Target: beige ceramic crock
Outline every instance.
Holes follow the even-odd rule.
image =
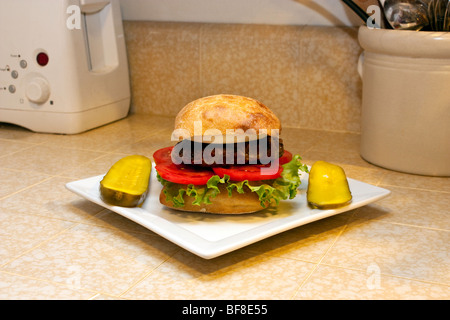
[[[361,156],[369,162],[388,169],[415,174],[437,176],[450,176],[450,32],[434,32],[381,29],[370,29],[364,26],[359,28],[359,41],[364,51],[359,65],[363,83],[363,96],[361,120]]]

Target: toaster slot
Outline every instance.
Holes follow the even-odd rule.
[[[116,38],[112,13],[111,3],[107,3],[104,7],[97,11],[93,12],[82,12],[84,24],[85,37],[87,45],[89,70],[93,72],[100,73],[108,72],[117,67],[119,63],[118,56]]]

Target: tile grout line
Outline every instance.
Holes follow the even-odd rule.
[[[375,186],[381,187],[382,183],[383,180],[388,173],[389,172],[382,171],[383,175],[382,173],[378,180],[375,184]]]
[[[58,282],[51,280],[43,278],[35,277],[25,274],[9,271],[3,269],[4,267],[25,255],[34,250],[57,238],[57,237],[82,224],[82,222],[78,222],[67,228],[55,234],[49,238],[45,240],[16,256],[6,262],[0,266],[0,272],[2,273],[11,274],[22,277],[54,284],[60,286],[66,287],[75,290],[80,290],[93,293],[93,295],[88,299],[91,300],[100,295],[103,294],[117,298],[119,298],[119,295],[112,295],[108,293],[104,293],[100,291],[89,289],[81,287],[76,287],[66,284],[62,282]],[[164,263],[167,259],[163,261]]]
[[[89,218],[85,221],[76,221],[61,219],[62,221],[79,223],[83,225],[90,226],[92,226],[100,228],[114,230],[118,230],[126,232],[139,234],[151,236],[152,237],[156,237],[164,239],[163,237],[153,231],[149,229],[147,229],[144,231],[137,231],[125,228],[118,229],[113,226],[106,225],[102,224],[98,224],[94,222],[90,222],[96,217],[101,214],[107,213],[107,211],[111,211],[109,212],[119,215],[121,215],[106,208],[104,208],[104,209],[96,213],[96,214]],[[132,221],[134,223],[137,225],[142,226],[137,223]],[[146,227],[141,226],[144,228]],[[53,218],[56,219],[58,218]]]
[[[12,192],[13,193],[7,193],[9,194],[0,197],[0,201],[1,201],[9,197],[24,191],[28,189],[30,189],[55,177],[56,176],[45,174],[43,174],[49,176],[41,180],[40,181],[27,186]],[[30,172],[28,171],[20,171],[23,172]],[[40,173],[38,174],[42,174],[44,173]]]
[[[64,218],[55,217],[44,215],[37,213],[27,213],[19,211],[16,209],[8,209],[9,211],[19,215],[28,215],[36,217],[44,218],[46,219],[59,221],[68,222],[76,224],[80,224],[94,226],[105,228],[111,228],[109,227],[98,224],[92,223],[87,222],[93,219],[99,214],[108,209],[104,208],[99,211],[95,213],[90,217],[86,218],[85,217],[86,221],[73,220]],[[145,232],[135,232],[137,233],[141,233],[146,234]],[[6,209],[1,207],[0,207],[0,209]]]
[[[56,177],[61,177],[65,178],[74,179],[74,177],[70,176],[69,174],[65,175],[65,173],[66,173],[77,168],[81,166],[85,166],[90,164],[98,160],[111,154],[113,153],[102,152],[102,154],[101,154],[96,157],[92,158],[92,159],[85,162],[80,163],[79,165],[72,168],[70,168],[66,170],[64,170],[54,175]],[[75,178],[76,179],[78,180],[78,178]],[[106,172],[107,171],[103,172],[106,173]],[[78,149],[81,150],[83,149]],[[87,150],[82,150],[85,151]]]
[[[19,150],[13,151],[12,152],[1,155],[0,154],[0,159],[8,157],[14,155],[14,154],[22,152],[26,150],[40,146],[40,145],[44,143],[39,143],[41,144],[32,144]],[[16,143],[16,141],[12,141],[15,143]],[[13,140],[8,140],[11,141]]]
[[[140,278],[138,279],[133,283],[126,289],[122,292],[117,295],[117,297],[122,298],[124,297],[121,297],[135,287],[163,265],[165,263],[168,261],[175,255],[183,249],[179,248],[173,254],[169,256],[165,259],[159,264],[158,265],[147,272]]]
[[[12,139],[4,138],[0,138],[0,141],[14,142],[15,143],[17,142],[27,144],[34,146],[37,146],[42,144],[46,142],[47,141],[35,142],[19,141],[17,140],[19,139],[11,138]],[[1,127],[0,129],[1,131]]]
[[[390,221],[384,221],[380,218],[376,219],[376,218],[371,221],[387,224],[390,224],[408,227],[420,229],[424,229],[436,231],[446,232],[450,232],[450,230],[448,229],[439,228],[433,227],[423,226],[410,224],[398,222]]]
[[[0,265],[0,271],[1,271],[8,272],[2,269],[9,264],[23,256],[36,249],[42,246],[70,230],[82,223],[78,222],[56,233],[52,236],[42,241],[14,257],[4,263]],[[21,274],[17,274],[23,276],[25,276]]]
[[[425,283],[433,285],[440,285],[450,287],[450,283],[439,282],[435,281],[421,279],[398,275],[386,273],[381,273],[379,274],[388,277],[401,279],[405,280],[421,282],[421,283]],[[321,265],[329,267],[347,270],[350,270],[359,272],[364,273],[365,270],[354,267],[340,266],[340,265],[325,263],[321,263]]]
[[[320,259],[316,262],[313,268],[301,283],[295,292],[292,296],[290,300],[294,299],[297,296],[304,286],[322,263],[322,262],[325,257],[341,236],[347,228],[350,220],[356,213],[356,209],[351,216],[347,219],[346,223],[339,232],[333,241],[322,255]]]
[[[360,272],[364,272],[364,270],[358,268],[352,267],[347,267],[326,263],[322,263],[325,257],[348,227],[350,222],[357,214],[358,208],[353,213],[348,219],[345,225],[333,241],[319,260],[315,265],[313,269],[302,282],[294,294],[291,298],[291,300],[297,296],[304,286],[314,273],[320,265],[356,271]],[[440,285],[450,287],[450,284],[445,283],[414,278],[385,273],[380,274],[389,277],[397,278],[412,281],[416,281],[433,285]],[[438,231],[450,232],[450,230],[434,228],[404,224],[380,220],[380,222],[387,224],[402,225],[402,226],[413,227],[422,229],[426,229]]]
[[[436,190],[438,189],[422,188],[414,187],[404,186],[386,183],[382,183],[382,181],[380,181],[377,186],[384,187],[393,187],[397,188],[414,190],[419,191],[437,192],[440,193],[449,194],[450,192],[448,191]]]
[[[325,129],[308,127],[291,125],[286,125],[285,128],[296,129],[302,130],[317,131],[329,133],[349,134],[354,135],[359,135],[362,133],[358,131],[341,130],[333,129]]]
[[[100,293],[96,292],[94,295],[87,299],[88,300],[95,300],[98,296],[102,295]]]
[[[29,173],[39,174],[48,176],[53,177],[62,177],[60,176],[66,177],[68,177],[63,175],[63,173],[73,169],[75,168],[72,168],[55,173],[48,173],[40,171],[32,170],[25,170],[21,169],[11,168],[4,166],[0,166],[0,168],[4,168],[9,170],[13,170],[18,172]],[[100,153],[99,155],[85,162],[81,162],[80,161],[79,166],[87,164],[102,157],[107,155],[109,153],[107,152],[99,151],[95,151],[86,149],[82,149],[66,148],[63,147],[63,149],[79,151],[92,152]],[[16,153],[24,151],[26,149],[22,149],[22,150],[9,154],[6,156],[10,156]],[[27,150],[29,149],[31,148],[27,148]],[[1,160],[2,156],[0,156]],[[2,199],[1,197],[0,200]]]
[[[80,287],[76,287],[59,282],[58,282],[51,280],[35,277],[18,273],[9,271],[3,270],[0,269],[0,273],[9,274],[7,275],[12,275],[24,278],[53,284],[59,287],[62,287],[67,288],[73,290],[80,290],[84,292],[93,294],[90,298],[100,295],[101,293],[91,289],[88,289]],[[86,299],[84,300],[88,300],[90,299]]]

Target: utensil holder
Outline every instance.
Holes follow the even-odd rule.
[[[373,164],[392,170],[421,175],[440,176],[450,176],[450,32],[421,32],[401,30],[371,29],[364,26],[359,29],[359,41],[364,51],[358,65],[363,84],[361,123],[361,138],[360,153],[363,159]]]

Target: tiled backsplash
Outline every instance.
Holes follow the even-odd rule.
[[[285,126],[336,131],[359,132],[362,85],[357,70],[357,63],[361,50],[357,38],[357,27],[287,26],[240,24],[181,23],[169,22],[125,21],[124,25],[128,51],[132,91],[132,112],[163,115],[176,115],[184,105],[199,97],[221,93],[228,93],[249,96],[261,101],[273,110]]]

